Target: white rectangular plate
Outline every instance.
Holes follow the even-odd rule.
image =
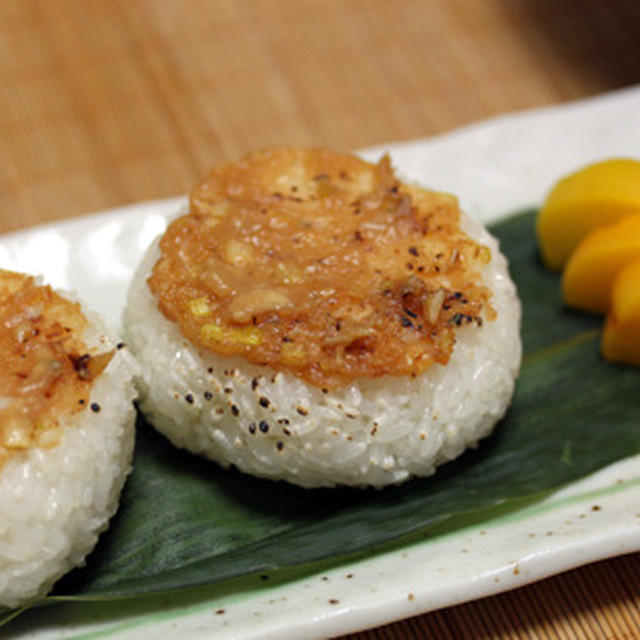
[[[346,633],[509,589],[597,559],[640,550],[640,456],[612,466],[556,494],[532,508],[473,527],[302,579],[230,593],[223,587],[200,589],[182,595],[104,604],[67,603],[30,612],[11,624],[12,637],[46,639],[116,636],[120,638],[240,638],[316,638]],[[555,179],[594,160],[615,156],[637,157],[640,149],[640,88],[632,89],[565,106],[507,116],[477,124],[436,138],[386,146],[362,152],[368,159],[388,150],[396,167],[408,179],[458,194],[464,209],[486,223],[541,202]],[[44,275],[54,286],[76,291],[95,310],[116,328],[129,278],[148,243],[185,204],[184,198],[139,204],[57,224],[6,235],[0,239],[0,267]]]

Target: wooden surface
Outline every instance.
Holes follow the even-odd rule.
[[[149,0],[1,0],[0,5],[0,233],[141,200],[185,193],[213,163],[259,147],[283,144],[305,144],[350,149],[386,142],[429,136],[495,114],[567,101],[640,82],[640,1],[557,0]],[[353,639],[394,638],[606,638],[610,640],[640,638],[640,555],[636,554],[585,567],[516,591],[349,636]]]

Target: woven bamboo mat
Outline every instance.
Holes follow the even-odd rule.
[[[216,162],[261,147],[284,144],[316,145],[347,149],[432,135],[491,115],[575,99],[640,82],[640,3],[636,0],[608,2],[596,0],[192,0],[0,0],[0,233],[132,202],[184,193]],[[640,554],[594,564],[509,593],[353,635],[351,639],[396,638],[606,638],[613,640],[640,638]]]

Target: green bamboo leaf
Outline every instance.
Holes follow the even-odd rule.
[[[525,359],[512,406],[504,420],[481,446],[440,469],[436,476],[381,490],[307,490],[220,470],[215,465],[173,448],[140,419],[134,471],[125,489],[120,510],[84,569],[74,572],[58,584],[56,595],[71,598],[96,600],[143,595],[223,582],[248,575],[298,567],[301,575],[315,564],[354,554],[370,553],[412,540],[449,532],[470,522],[486,520],[527,504],[566,484],[622,458],[640,452],[640,403],[637,399],[640,371],[611,365],[601,360],[598,351],[600,319],[564,309],[560,295],[558,277],[544,269],[538,260],[534,232],[535,212],[527,212],[493,226],[507,256],[523,302],[523,336]]]

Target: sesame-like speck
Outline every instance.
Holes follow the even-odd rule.
[[[205,391],[203,394],[204,399],[208,401],[212,399],[213,395],[210,391]]]
[[[237,417],[239,414],[240,413],[238,407],[234,404],[232,404],[230,408],[233,415]]]
[[[194,396],[190,393],[188,393],[185,395],[185,399],[189,404],[193,404],[194,400]]]
[[[267,408],[270,404],[270,399],[264,396],[261,396],[259,399],[259,404],[263,407]]]
[[[305,416],[308,414],[308,410],[303,407],[299,406],[298,406],[296,410],[300,415]]]
[[[284,443],[282,441],[278,441],[276,444],[276,449],[277,447],[278,451],[282,451],[284,447]]]
[[[263,420],[261,420],[259,424],[259,428],[262,433],[267,433],[269,429],[269,426],[267,421]]]
[[[100,405],[98,403],[94,402],[92,404],[91,402],[90,408],[94,413],[98,413],[101,409]]]

